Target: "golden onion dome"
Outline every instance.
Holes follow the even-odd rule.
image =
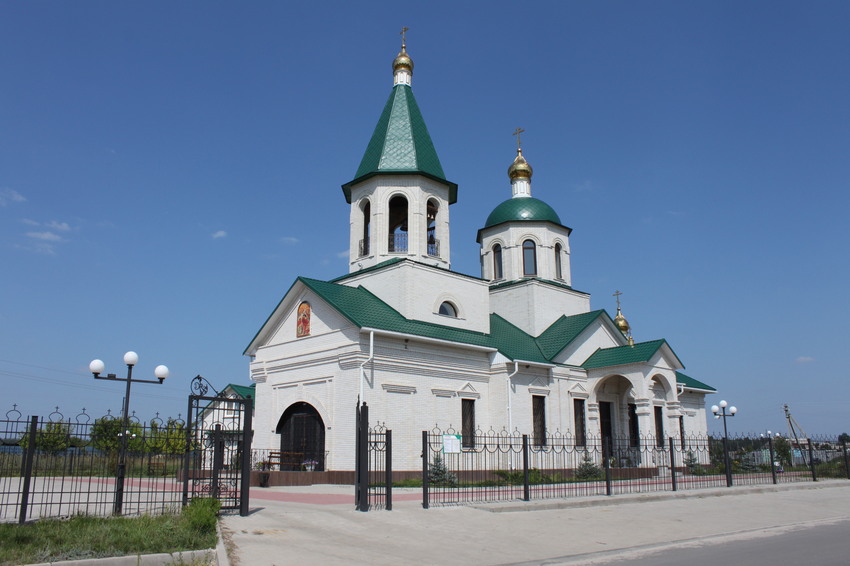
[[[629,324],[626,319],[622,314],[619,308],[617,314],[614,320],[615,324],[622,333],[626,334],[630,329]]]
[[[406,51],[406,47],[403,45],[401,50],[396,57],[393,62],[393,71],[395,72],[401,69],[408,69],[412,75],[414,65],[412,60],[409,55]]]
[[[531,167],[522,155],[522,149],[517,149],[517,155],[512,164],[509,168],[508,171],[509,178],[512,180],[520,178],[530,180],[533,173],[533,171]]]

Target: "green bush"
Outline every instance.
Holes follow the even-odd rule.
[[[536,468],[529,469],[529,484],[533,485],[559,483],[565,481],[559,474],[550,475],[542,472]],[[524,470],[513,471],[503,470],[498,470],[493,473],[502,479],[504,484],[513,485],[524,485]],[[499,483],[492,480],[488,480],[491,485],[499,485]]]
[[[524,476],[523,471],[498,470],[493,472],[496,475],[503,480],[503,482],[509,485],[520,485],[524,483]]]
[[[603,475],[602,471],[599,466],[594,463],[587,452],[585,451],[582,462],[575,471],[575,479],[583,481],[586,481],[602,479]]]
[[[816,464],[816,474],[818,478],[847,478],[847,472],[845,468],[843,458],[838,458],[828,462]]]
[[[433,462],[429,470],[429,481],[432,485],[442,487],[456,487],[458,484],[457,476],[451,472],[449,470],[440,454],[436,454]]]

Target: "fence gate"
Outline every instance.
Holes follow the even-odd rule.
[[[356,415],[355,497],[355,508],[361,511],[367,511],[371,509],[381,509],[392,510],[392,431],[379,424],[374,427],[369,427],[369,408],[365,402],[357,406]]]
[[[188,403],[188,418],[186,428],[186,448],[183,471],[183,504],[187,505],[192,498],[213,497],[220,500],[222,509],[238,509],[241,516],[248,515],[251,459],[252,422],[253,401],[251,397],[228,396],[217,392],[200,374],[192,382],[192,391]],[[210,388],[214,392],[213,396],[208,395]]]

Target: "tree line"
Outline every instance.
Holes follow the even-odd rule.
[[[55,453],[62,452],[71,448],[85,449],[90,448],[107,453],[117,452],[121,446],[123,434],[127,434],[127,449],[131,452],[154,454],[181,454],[186,452],[186,435],[184,423],[170,417],[165,423],[152,422],[146,428],[136,422],[129,421],[127,431],[123,430],[123,420],[106,417],[96,420],[91,426],[87,436],[74,433],[77,427],[90,425],[76,425],[65,421],[47,422],[36,432],[35,445],[37,449]],[[19,445],[26,451],[30,441],[30,435],[26,434],[19,440]]]

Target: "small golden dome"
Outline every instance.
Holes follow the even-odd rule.
[[[630,329],[629,324],[626,319],[618,308],[617,314],[614,320],[615,324],[622,333],[626,334]]]
[[[523,178],[522,179],[530,180],[533,172],[531,167],[522,155],[522,149],[517,149],[517,155],[512,164],[508,170],[508,175],[511,180]]]
[[[393,71],[395,72],[401,69],[408,69],[412,75],[414,65],[412,60],[409,55],[406,51],[406,47],[403,45],[401,50],[396,57],[393,62]]]

